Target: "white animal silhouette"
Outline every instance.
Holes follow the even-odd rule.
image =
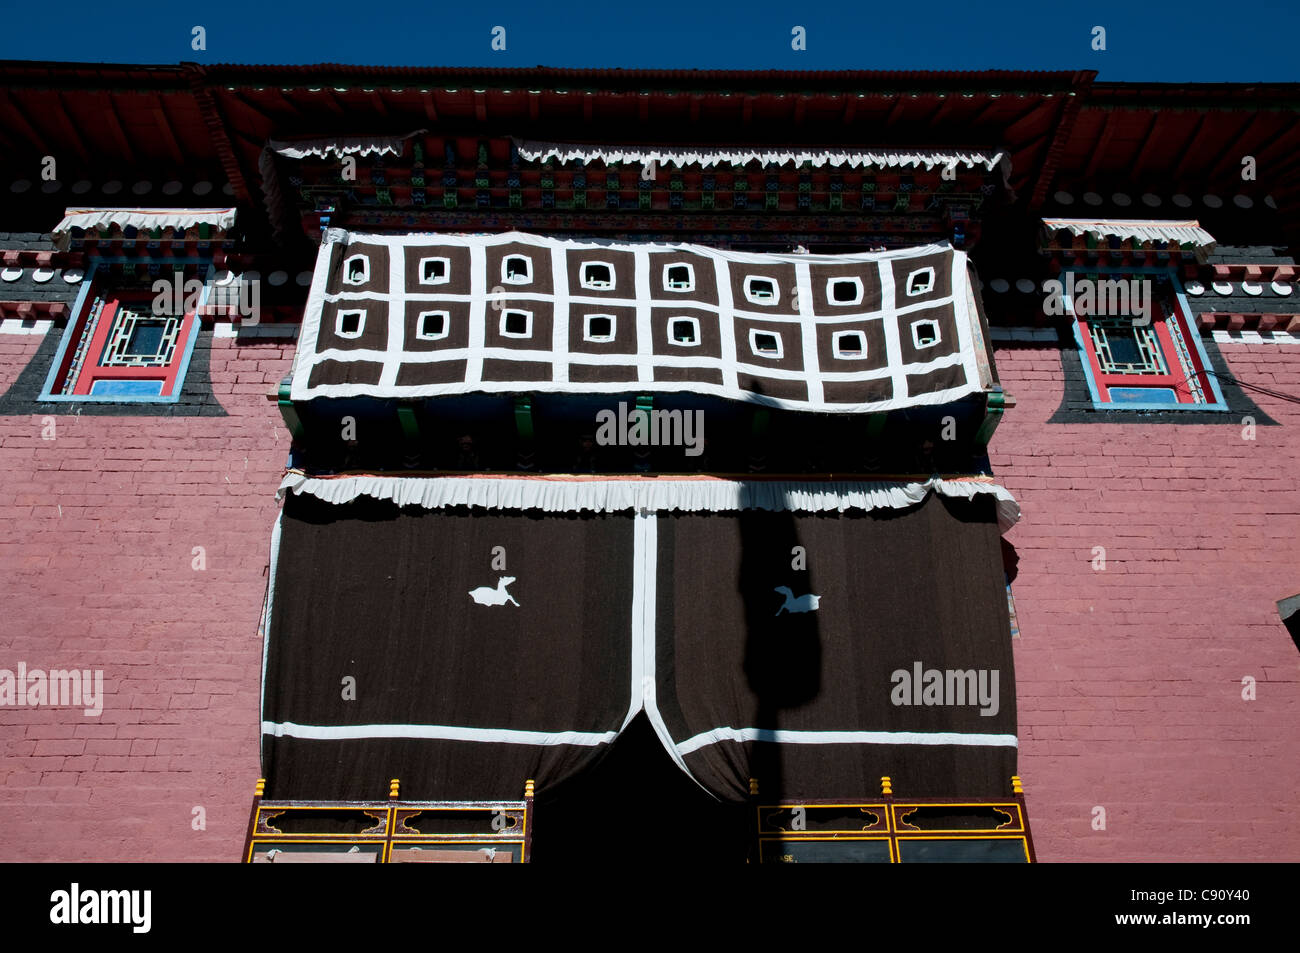
[[[790,588],[785,586],[775,587],[776,592],[784,594],[786,600],[775,615],[779,616],[783,610],[789,613],[801,613],[818,610],[820,595],[808,594],[795,598]]]
[[[470,596],[477,604],[493,606],[502,605],[508,602],[519,607],[518,602],[506,591],[506,587],[515,582],[517,577],[507,576],[500,576],[496,587],[479,587],[468,592]]]

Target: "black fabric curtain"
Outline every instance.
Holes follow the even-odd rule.
[[[497,514],[421,510],[366,500],[342,506],[290,495],[283,510],[265,677],[263,755],[269,798],[360,799],[386,797],[389,778],[401,778],[403,796],[414,799],[518,799],[530,777],[541,787],[559,782],[602,752],[603,744],[563,743],[564,731],[595,735],[618,732],[629,710],[633,531],[631,515]],[[555,736],[518,743],[511,731]],[[464,738],[421,737],[455,730],[468,729]]]
[[[600,759],[632,713],[641,709],[676,763],[719,799],[741,800],[755,777],[764,797],[861,797],[879,793],[881,775],[889,775],[899,796],[1006,797],[1016,766],[1015,684],[999,535],[992,499],[954,500],[934,495],[912,509],[836,514],[756,511],[704,514],[573,514],[423,509],[367,500],[341,505],[290,494],[283,511],[268,641],[263,714],[263,765],[271,798],[382,799],[392,777],[412,799],[518,799],[528,777],[547,792]]]
[[[997,525],[991,500],[955,501],[934,495],[914,509],[825,515],[760,511],[707,515],[664,515],[659,519],[656,624],[657,701],[665,724],[692,775],[717,796],[741,800],[754,776],[764,797],[844,797],[876,794],[886,774],[901,796],[1007,796],[1016,770],[1014,681],[1008,612]],[[909,733],[895,741],[875,736],[873,743],[811,743],[825,732]],[[788,741],[715,740],[706,737],[717,729],[762,729]],[[942,690],[919,695],[929,672],[943,675]],[[927,744],[948,731],[967,743]],[[971,735],[998,735],[997,744],[971,744]],[[901,670],[912,681],[920,665],[920,688],[892,677]],[[997,705],[978,703],[980,686]],[[815,610],[799,598],[818,596]]]

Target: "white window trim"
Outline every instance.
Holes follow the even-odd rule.
[[[511,338],[522,339],[531,338],[533,329],[533,312],[517,308],[502,309],[499,329],[502,336]],[[506,330],[507,316],[513,313],[524,314],[526,318],[526,329],[524,333],[514,333]]]
[[[693,264],[686,262],[671,262],[663,266],[663,286],[666,291],[677,293],[688,293],[694,291],[695,287],[695,278]],[[687,285],[684,287],[675,287],[670,285],[669,278],[669,269],[675,267],[683,267],[687,269],[688,277]]]
[[[608,343],[615,340],[617,332],[617,315],[593,313],[584,315],[583,340],[587,342],[598,343]],[[610,322],[610,331],[608,335],[591,335],[591,321],[596,318],[607,318]]]
[[[438,340],[448,337],[450,330],[451,317],[449,312],[444,310],[431,310],[418,313],[416,329],[416,339],[425,341]],[[431,315],[443,315],[443,329],[441,333],[433,334],[426,334],[423,330],[425,318]]]
[[[355,285],[361,285],[367,283],[370,275],[369,266],[369,257],[363,254],[356,254],[345,259],[343,263],[343,275],[342,279],[344,284]],[[352,273],[352,262],[360,261],[363,265],[362,274],[360,278],[355,280],[351,277]]]
[[[937,346],[941,341],[941,330],[938,321],[933,319],[922,319],[912,322],[911,327],[912,337],[915,348],[919,350],[926,349]],[[933,325],[935,337],[933,341],[925,344],[921,343],[919,337],[919,327],[926,324]]]
[[[934,266],[928,266],[924,268],[910,272],[904,284],[904,289],[907,296],[912,297],[928,293],[934,289],[936,277]],[[914,291],[912,289],[912,282],[915,277],[922,274],[929,273],[929,282],[924,288]]]
[[[617,281],[613,264],[605,261],[583,261],[580,266],[580,284],[582,288],[594,290],[609,291],[615,290]],[[603,266],[607,268],[610,276],[608,284],[590,284],[586,274],[587,268],[594,265]]]
[[[765,307],[775,306],[780,300],[781,293],[779,282],[775,278],[759,275],[749,275],[745,277],[743,289],[745,296],[749,302]],[[755,297],[750,284],[755,281],[762,281],[769,282],[774,290],[770,299]]]
[[[834,332],[832,337],[833,355],[836,359],[845,360],[862,360],[868,358],[868,346],[866,333],[862,330],[847,330]],[[855,353],[847,353],[842,350],[841,339],[850,335],[858,337],[861,343],[861,350]]]
[[[533,280],[533,263],[530,256],[518,253],[506,254],[502,259],[501,270],[502,281],[509,284],[530,284]],[[526,264],[526,275],[522,278],[508,276],[508,264],[513,259],[522,259]]]
[[[437,285],[449,283],[450,279],[451,263],[449,257],[435,256],[420,259],[418,276],[420,285]],[[444,263],[444,272],[441,278],[437,278],[430,280],[426,280],[425,273],[426,263],[440,261]]]
[[[769,360],[779,360],[783,358],[783,337],[779,332],[755,328],[750,328],[749,333],[749,340],[751,351],[754,356]],[[777,343],[776,353],[770,353],[760,350],[756,343],[756,337],[760,334],[766,334],[774,337]]]
[[[864,295],[863,285],[860,277],[835,277],[827,280],[826,287],[826,298],[831,306],[843,307],[857,305],[862,302]],[[844,282],[853,283],[856,287],[856,295],[852,300],[846,301],[837,300],[833,293],[833,285]]]
[[[668,319],[667,330],[668,342],[673,345],[683,347],[693,347],[700,345],[702,336],[700,330],[699,319],[691,316],[675,316]],[[675,338],[673,332],[673,324],[680,321],[689,321],[694,328],[694,341],[680,341]]]
[[[336,336],[347,339],[355,339],[360,337],[364,331],[366,316],[366,311],[362,309],[337,310],[334,331]],[[353,314],[360,315],[356,332],[348,333],[343,330],[343,323],[344,317]]]

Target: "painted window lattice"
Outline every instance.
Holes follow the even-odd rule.
[[[91,276],[75,307],[39,399],[59,401],[81,400],[126,402],[179,400],[189,358],[199,330],[195,310],[184,311],[173,301],[169,307],[167,296],[153,293],[151,282],[115,283]]]
[[[1113,319],[1100,319],[1090,322],[1088,326],[1101,370],[1107,374],[1166,374],[1167,370],[1156,334],[1152,328],[1136,326],[1131,320]]]
[[[181,324],[180,316],[157,317],[124,307],[119,308],[109,342],[99,363],[104,366],[158,367],[168,365],[174,357]]]
[[[1070,312],[1074,318],[1077,344],[1094,407],[1135,410],[1227,410],[1226,405],[1177,277],[1172,271],[1129,271],[1065,272],[1060,283],[1072,291]]]

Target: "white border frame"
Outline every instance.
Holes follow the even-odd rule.
[[[533,312],[520,308],[502,308],[499,326],[499,332],[501,336],[513,339],[527,339],[533,337]],[[526,332],[521,334],[507,331],[506,326],[507,319],[510,314],[523,314],[526,318]]]
[[[504,284],[517,285],[531,284],[534,279],[534,272],[532,256],[519,252],[511,252],[502,256],[501,267],[501,280]],[[508,276],[508,265],[514,259],[521,259],[527,264],[526,277],[522,279]]]
[[[580,287],[584,289],[602,291],[615,291],[617,286],[617,279],[614,267],[612,263],[598,260],[582,261],[579,267],[579,279]],[[587,267],[595,265],[607,268],[609,272],[609,282],[605,285],[597,285],[589,284],[586,274]]]
[[[422,286],[430,286],[446,284],[450,282],[451,272],[451,261],[449,257],[443,256],[432,256],[419,259],[417,281]],[[445,265],[443,277],[432,280],[426,280],[425,275],[426,263],[440,261]]]
[[[744,279],[743,290],[746,300],[751,303],[764,307],[774,307],[780,302],[781,298],[780,282],[775,278],[762,275],[746,275]],[[751,288],[753,281],[762,281],[769,282],[774,290],[770,299],[756,298]]]
[[[670,345],[682,347],[692,347],[699,346],[702,342],[702,336],[699,319],[692,316],[681,315],[677,316],[670,316],[667,321],[667,340]],[[679,321],[689,321],[694,329],[694,339],[690,341],[682,341],[675,338],[673,332],[673,325]]]
[[[859,329],[853,329],[833,332],[832,339],[833,357],[840,360],[865,360],[869,355],[869,349],[865,330]],[[849,335],[858,336],[861,341],[861,351],[853,354],[845,353],[841,350],[840,340]]]
[[[906,297],[915,297],[929,293],[934,290],[937,278],[934,266],[927,266],[916,270],[909,273],[904,283],[904,292]],[[930,279],[928,285],[920,290],[913,291],[912,286],[913,278],[924,273],[929,272]]]
[[[784,346],[783,337],[779,332],[760,328],[749,328],[749,343],[751,352],[754,356],[767,360],[781,360],[784,356]],[[756,337],[760,334],[770,335],[775,338],[777,344],[776,353],[768,353],[759,349],[756,344]]]
[[[670,262],[663,266],[662,282],[663,290],[672,293],[689,293],[695,291],[695,274],[692,262]],[[688,275],[688,282],[686,287],[675,287],[670,284],[669,277],[669,270],[675,267],[683,267],[687,269]]]
[[[334,333],[337,337],[350,340],[360,338],[364,332],[367,315],[367,309],[359,308],[341,309],[337,310],[334,326]],[[352,314],[360,315],[357,332],[347,334],[342,328],[344,316]]]
[[[354,286],[367,284],[370,280],[370,265],[369,256],[363,253],[358,253],[345,258],[342,267],[342,284]],[[352,279],[352,263],[358,261],[362,262],[363,269],[361,278],[356,280]]]
[[[925,350],[936,346],[941,343],[941,328],[938,321],[932,318],[924,318],[913,321],[910,326],[914,347],[918,350]],[[934,340],[924,344],[919,340],[918,330],[920,326],[927,324],[933,326],[935,335]]]
[[[844,307],[858,305],[862,303],[865,293],[861,278],[856,276],[847,276],[827,278],[826,287],[826,300],[831,307]],[[856,286],[857,292],[853,300],[847,301],[840,301],[835,298],[832,291],[834,284],[843,283],[851,283]]]
[[[418,313],[415,335],[416,340],[428,341],[446,339],[450,334],[451,317],[450,312],[446,310],[434,309]],[[423,330],[424,320],[429,315],[442,315],[444,319],[442,332],[438,334],[425,334]]]
[[[601,313],[589,313],[583,315],[583,341],[587,343],[610,343],[616,340],[617,332],[617,315]],[[610,322],[610,331],[608,335],[592,336],[590,329],[590,322],[596,318],[607,318]]]

